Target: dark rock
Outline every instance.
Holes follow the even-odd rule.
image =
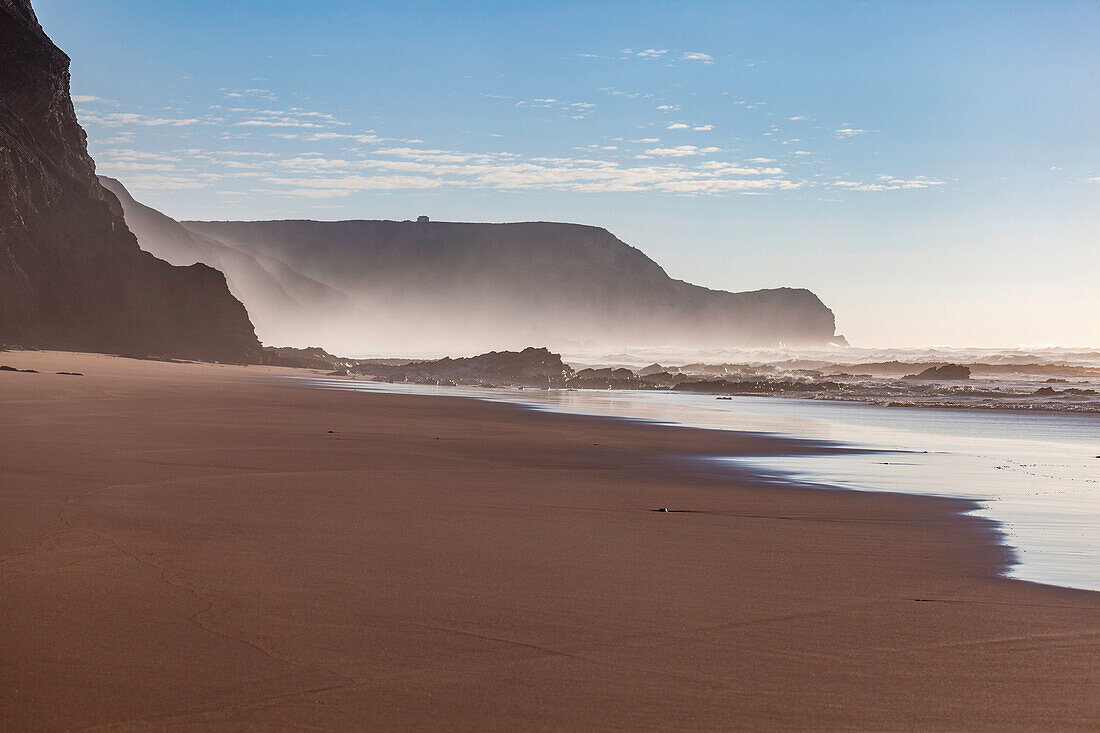
[[[759,395],[791,393],[817,393],[839,389],[840,385],[835,382],[824,381],[816,382],[805,382],[786,380],[737,381],[722,379],[715,380],[698,380],[680,382],[671,388],[676,391],[716,394]]]
[[[955,364],[943,364],[945,365],[929,367],[918,374],[904,376],[903,379],[957,381],[970,379],[971,371],[969,367]]]
[[[637,373],[638,375],[643,377],[660,373],[666,373],[670,370],[657,363],[655,363],[640,369]]]
[[[324,369],[344,372],[339,376],[347,376],[349,368],[353,366],[359,361],[335,356],[319,347],[296,348],[290,347],[263,347],[259,362],[264,365],[297,368]]]
[[[83,373],[70,372],[66,371],[62,371],[56,373],[59,375],[84,376]]]
[[[389,381],[400,381],[424,384],[447,385],[461,384],[483,386],[488,379],[497,384],[549,387],[562,385],[576,376],[572,368],[562,362],[561,357],[544,348],[529,347],[520,352],[509,351],[491,352],[472,357],[450,358],[393,365],[362,363],[351,367],[351,372],[369,375]]]
[[[259,344],[243,305],[231,296],[221,273],[202,264],[177,268],[141,250],[123,220],[118,200],[100,185],[69,95],[69,59],[43,32],[27,0],[0,0],[0,342],[44,348],[252,363],[258,358]]]

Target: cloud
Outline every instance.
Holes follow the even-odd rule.
[[[306,178],[268,177],[264,179],[266,183],[297,187],[289,194],[316,197],[346,196],[356,191],[398,189],[428,189],[440,187],[444,183],[438,179],[422,176],[369,176],[353,175],[340,177]]]
[[[812,152],[803,150],[797,150],[792,152],[792,154],[801,156],[814,155]]]
[[[792,121],[796,121],[803,120],[807,119],[805,115],[797,115],[793,116],[787,117],[787,120]]]
[[[846,128],[836,129],[835,134],[839,137],[844,138],[848,138],[868,133],[867,130],[845,127]]]
[[[281,127],[304,128],[324,128],[323,124],[315,123],[293,118],[267,118],[263,119],[253,119],[240,121],[233,123],[237,126],[246,127]]]
[[[347,133],[325,132],[313,133],[305,137],[305,141],[315,142],[333,140],[349,140],[364,144],[368,144],[377,143],[385,140],[372,132],[374,131],[369,131],[366,133],[359,133],[357,134]]]
[[[678,130],[687,129],[690,127],[686,124],[682,123],[671,123],[667,125],[667,130]]]
[[[111,127],[132,125],[149,126],[172,126],[177,127],[194,125],[201,121],[197,118],[178,118],[152,117],[134,113],[100,113],[84,110],[77,110],[79,118],[82,124],[98,124]]]
[[[703,125],[699,125],[691,128],[696,131],[709,131],[714,129],[714,124],[705,124]]]
[[[710,171],[727,175],[736,175],[740,176],[749,175],[762,175],[775,176],[783,174],[783,170],[778,167],[756,168],[758,167],[746,167],[731,163],[719,161],[707,161],[699,165],[699,168]]]
[[[249,159],[251,167],[260,167],[268,172],[244,171],[226,174],[260,178],[281,195],[315,198],[340,198],[359,191],[432,189],[444,187],[506,191],[553,190],[587,193],[635,191],[658,191],[685,195],[730,194],[748,191],[788,190],[801,187],[804,183],[782,179],[780,168],[762,169],[710,161],[697,165],[681,164],[680,159],[720,152],[718,148],[685,147],[647,150],[654,156],[672,158],[677,162],[631,165],[588,157],[539,157],[527,159],[509,152],[470,152],[410,147],[391,147],[359,155],[331,157],[314,154],[303,154],[283,159]],[[586,155],[615,147],[595,145]]]
[[[635,55],[643,58],[662,58],[668,53],[668,49],[646,49],[646,50],[637,52]]]
[[[686,52],[681,55],[681,59],[687,61],[695,61],[710,64],[714,63],[714,59],[711,55],[701,52]]]
[[[268,101],[277,101],[277,97],[269,90],[255,88],[236,91],[223,88],[219,90],[223,92],[225,97],[235,99],[250,97],[261,99]]]
[[[679,157],[692,156],[720,152],[721,148],[713,147],[700,148],[690,145],[682,145],[673,147],[648,149],[644,151],[646,155],[650,156],[667,157]]]
[[[848,180],[834,180],[829,185],[833,187],[857,191],[868,191],[872,192],[892,190],[919,189],[945,185],[945,181],[933,179],[921,175],[911,179],[902,179],[887,175],[879,175],[874,182],[864,182]]]
[[[667,112],[672,111],[676,111],[681,109],[681,105],[661,105],[657,107],[657,111],[663,111]]]
[[[90,103],[95,102],[102,101],[100,97],[89,95],[82,95],[72,94],[71,97],[72,101],[76,103]]]
[[[521,108],[539,108],[546,109],[557,108],[569,113],[573,119],[584,119],[596,105],[589,102],[565,102],[555,98],[535,98],[528,100],[522,100],[515,102],[515,106]],[[493,98],[510,99],[510,97],[495,97]]]

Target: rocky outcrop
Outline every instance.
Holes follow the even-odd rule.
[[[345,294],[320,282],[300,274],[275,257],[239,250],[215,239],[188,230],[172,218],[135,200],[119,180],[100,175],[100,183],[120,200],[127,227],[132,231],[142,249],[174,265],[185,266],[199,262],[215,268],[224,273],[231,293],[244,304],[262,342],[303,346],[324,339],[332,349],[342,345],[340,337],[368,319],[367,314],[356,307]]]
[[[362,364],[351,369],[352,373],[365,374],[386,380],[427,384],[491,384],[548,387],[564,385],[576,375],[572,368],[562,362],[561,357],[545,348],[529,347],[519,352],[512,351],[492,352],[471,357],[455,358],[446,357],[438,360],[414,362],[392,366],[374,363]]]
[[[929,367],[918,374],[906,375],[902,379],[923,380],[937,380],[948,381],[969,380],[971,375],[971,371],[969,367],[961,365],[951,364]]]
[[[335,356],[319,347],[296,348],[290,347],[263,347],[260,362],[265,365],[295,368],[334,370],[348,370],[358,364],[358,360]]]
[[[397,352],[428,344],[443,350],[476,350],[536,342],[564,351],[586,346],[652,345],[694,347],[719,347],[761,345],[822,345],[836,341],[833,314],[810,290],[789,288],[740,292],[711,290],[671,278],[658,264],[601,227],[542,222],[503,224],[373,221],[276,221],[268,222],[181,222],[191,231],[239,249],[275,257],[300,273],[348,294],[352,300],[376,317],[361,330],[371,348]]]
[[[124,222],[118,200],[100,186],[69,96],[69,59],[43,33],[28,0],[0,0],[0,342],[32,347],[241,362],[256,361],[260,346],[243,305],[229,294],[223,274],[205,265],[173,266],[141,250]]]

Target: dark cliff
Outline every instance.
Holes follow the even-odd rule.
[[[275,257],[300,273],[342,291],[371,313],[446,349],[448,338],[459,344],[497,348],[540,342],[560,347],[568,341],[576,343],[702,347],[827,344],[835,337],[834,315],[810,290],[786,288],[739,293],[711,290],[671,278],[656,262],[600,227],[543,222],[504,224],[372,221],[275,221],[271,222],[181,222],[190,230],[243,250]],[[384,344],[395,337],[378,331],[374,342]]]
[[[296,272],[274,257],[240,251],[217,240],[188,230],[175,220],[135,200],[120,181],[102,175],[98,179],[105,189],[116,196],[121,204],[126,224],[142,249],[174,265],[186,266],[198,262],[215,268],[224,274],[231,293],[244,304],[261,340],[268,344],[309,345],[320,339],[332,347],[340,334],[355,328],[354,321],[363,322],[368,315],[358,310],[345,294]]]
[[[260,346],[243,305],[229,294],[223,274],[205,265],[175,267],[141,250],[125,224],[118,200],[100,186],[69,96],[69,58],[43,33],[28,0],[0,0],[0,343],[34,347],[244,362],[257,361]]]

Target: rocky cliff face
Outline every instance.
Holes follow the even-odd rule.
[[[367,314],[356,308],[346,295],[322,283],[299,274],[275,257],[241,251],[215,239],[188,230],[175,220],[135,200],[119,180],[100,175],[102,186],[117,197],[122,207],[126,224],[142,249],[174,265],[185,266],[198,262],[215,268],[225,275],[230,292],[244,304],[260,338],[264,343],[302,346],[320,341],[329,343],[368,318]]]
[[[243,305],[229,294],[223,275],[204,264],[177,268],[141,250],[124,222],[118,200],[100,186],[69,96],[69,59],[42,31],[28,0],[0,0],[0,343],[47,348],[246,362],[258,360],[259,344]]]
[[[602,228],[560,223],[473,224],[437,222],[351,221],[335,222],[277,221],[273,222],[182,222],[189,230],[246,251],[274,256],[299,273],[337,288],[377,318],[361,330],[371,343],[401,354],[414,338],[443,350],[497,349],[540,343],[569,352],[579,346],[677,346],[702,348],[771,345],[820,345],[834,340],[834,315],[810,290],[785,288],[737,293],[711,290],[670,278],[657,263]]]

